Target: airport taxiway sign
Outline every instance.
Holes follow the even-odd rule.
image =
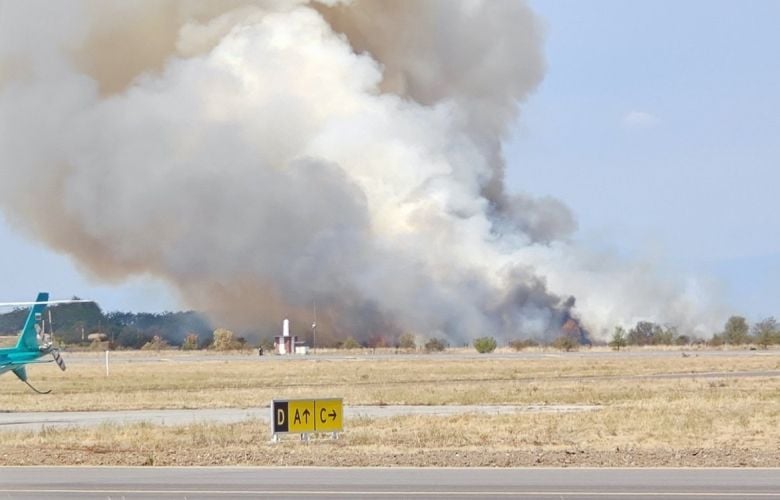
[[[343,431],[343,400],[339,398],[322,399],[272,400],[272,430],[274,434],[285,433],[339,432]]]

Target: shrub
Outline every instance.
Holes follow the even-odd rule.
[[[473,344],[476,350],[480,353],[488,353],[492,352],[496,349],[497,345],[496,340],[492,337],[481,337],[474,340]]]
[[[679,335],[675,340],[675,344],[679,346],[687,345],[691,345],[693,343],[692,342],[691,338],[687,335]]]
[[[220,351],[224,351],[238,349],[242,347],[240,343],[236,340],[234,340],[234,333],[231,331],[223,328],[219,328],[213,331],[213,349]]]
[[[339,345],[343,349],[356,349],[361,347],[361,346],[354,338],[350,337],[346,339]]]
[[[509,346],[516,351],[520,351],[532,347],[538,347],[539,343],[533,339],[516,339],[509,342]]]
[[[182,350],[198,350],[198,334],[188,334],[185,339],[182,345]]]
[[[433,338],[428,341],[424,346],[426,352],[440,352],[445,350],[447,346],[446,341],[437,338]]]
[[[167,342],[159,336],[154,336],[153,339],[141,347],[141,350],[154,350],[158,351],[170,348]]]
[[[374,348],[384,348],[389,347],[388,342],[384,336],[380,335],[369,338],[365,343],[365,347]]]
[[[566,351],[567,352],[578,349],[579,345],[572,337],[566,335],[562,335],[554,340],[551,345],[555,348]]]
[[[416,344],[415,339],[413,334],[409,333],[405,333],[400,336],[399,341],[399,345],[398,343],[399,348],[409,350],[416,350]]]

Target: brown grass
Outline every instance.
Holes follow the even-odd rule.
[[[115,362],[108,378],[99,364],[74,363],[64,375],[47,366],[34,366],[30,376],[42,387],[54,387],[55,394],[44,397],[33,395],[11,375],[0,378],[0,406],[15,410],[216,407],[246,407],[267,405],[271,399],[293,397],[343,397],[347,404],[597,404],[600,411],[569,414],[462,415],[447,417],[413,416],[378,419],[358,418],[345,421],[346,431],[341,441],[316,440],[306,447],[288,436],[282,444],[271,445],[268,425],[250,421],[236,425],[199,424],[167,429],[149,425],[105,426],[89,429],[49,429],[39,432],[2,432],[0,464],[27,463],[169,464],[402,465],[780,465],[780,377],[693,378],[685,374],[719,371],[742,372],[780,369],[780,357],[775,354],[748,356],[629,358],[619,355],[606,359],[555,357],[529,360],[492,358],[456,359],[440,356],[415,358],[328,360],[312,358],[294,360],[246,358],[196,362],[164,352],[169,362]],[[648,378],[665,373],[684,374],[675,378]]]
[[[780,436],[777,405],[767,406],[767,401],[755,396],[732,401],[734,387],[712,387],[702,384],[702,397],[691,397],[689,389],[677,394],[671,402],[659,398],[606,407],[602,411],[573,414],[462,415],[446,417],[416,416],[372,419],[358,418],[347,421],[345,432],[337,442],[321,435],[306,446],[290,435],[280,443],[271,445],[268,424],[252,421],[231,425],[198,424],[172,428],[143,424],[124,426],[107,425],[88,429],[50,429],[39,432],[4,432],[0,453],[0,465],[61,463],[78,464],[173,465],[251,464],[260,465],[458,465],[462,466],[577,465],[727,465],[780,466]]]
[[[0,409],[15,411],[244,407],[265,406],[272,399],[303,397],[343,397],[346,404],[506,404],[555,403],[612,404],[670,394],[669,387],[679,383],[678,379],[643,379],[639,377],[673,373],[682,374],[718,371],[780,370],[780,356],[689,357],[629,358],[619,355],[609,359],[593,359],[578,357],[550,357],[538,359],[503,359],[487,357],[464,359],[441,356],[396,359],[361,357],[337,360],[324,360],[314,357],[292,360],[238,356],[224,360],[192,361],[189,356],[163,352],[158,362],[115,354],[107,378],[99,355],[80,354],[63,374],[53,365],[33,365],[28,368],[31,382],[42,388],[53,388],[53,394],[43,397],[33,393],[10,373],[0,377]]]

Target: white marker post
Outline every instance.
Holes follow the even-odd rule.
[[[109,374],[109,352],[110,351],[106,350],[105,355],[105,365],[106,375],[108,378]]]

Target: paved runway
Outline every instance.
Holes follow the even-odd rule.
[[[780,498],[780,469],[500,469],[330,468],[181,468],[8,467],[0,469],[0,499],[47,499],[51,498],[82,499],[210,499],[267,497],[304,499],[309,498],[517,498],[596,499],[604,498],[747,499]]]
[[[257,419],[269,422],[271,410],[267,407],[252,408],[142,410],[58,412],[0,412],[0,431],[22,431],[29,430],[38,431],[45,428],[94,426],[107,423],[121,425],[145,422],[158,425],[185,425],[198,422],[233,423],[246,420]],[[386,405],[384,406],[348,406],[344,408],[346,419],[363,417],[376,418],[410,415],[428,415],[445,416],[459,414],[474,413],[494,415],[513,413],[556,413],[586,411],[596,411],[600,407],[588,405],[484,405],[476,406],[454,405]]]

